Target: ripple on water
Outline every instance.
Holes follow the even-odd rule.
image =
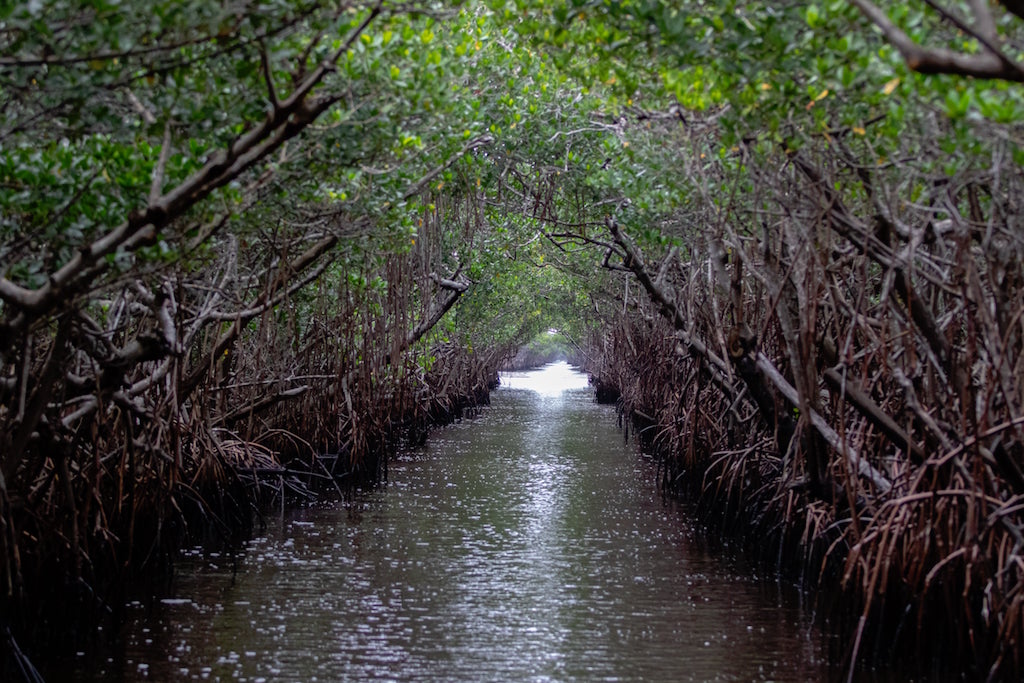
[[[382,680],[417,681],[546,680],[817,680],[829,675],[822,661],[823,644],[808,615],[787,590],[766,591],[759,582],[696,549],[677,510],[663,502],[654,487],[652,466],[622,442],[612,409],[592,403],[584,375],[559,367],[524,375],[506,375],[483,417],[434,432],[424,450],[401,453],[391,464],[388,483],[330,505],[318,504],[271,521],[266,534],[248,543],[233,575],[228,559],[190,550],[178,572],[177,595],[148,608],[131,606],[123,655],[111,662],[78,672],[81,680]]]

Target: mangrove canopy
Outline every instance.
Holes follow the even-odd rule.
[[[391,447],[486,400],[499,366],[550,329],[592,375],[599,393],[639,424],[662,460],[665,485],[691,498],[713,530],[742,537],[768,566],[838,590],[845,658],[892,658],[909,651],[960,656],[977,676],[1018,677],[1024,669],[1024,269],[1024,8],[1017,2],[839,0],[815,3],[495,0],[466,2],[34,0],[0,6],[0,578],[6,670],[24,675],[43,643],[67,644],[115,607],[124,581],[164,570],[186,537],[244,532],[267,499],[314,495],[310,481],[331,482],[381,473]]]

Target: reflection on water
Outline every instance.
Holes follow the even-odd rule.
[[[122,651],[97,665],[82,666],[74,674],[78,680],[144,680],[334,681],[339,680],[452,681],[822,680],[830,673],[822,662],[822,641],[794,595],[695,549],[690,530],[655,491],[649,464],[623,443],[610,408],[594,404],[582,375],[557,366],[538,373],[508,377],[482,418],[436,431],[424,449],[402,453],[392,465],[388,485],[353,495],[352,499],[295,511],[274,522],[266,534],[249,542],[235,575],[229,558],[193,550],[179,570],[176,596],[148,608],[133,603]],[[556,395],[548,378],[570,379],[572,386]]]

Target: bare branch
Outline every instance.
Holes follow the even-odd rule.
[[[127,95],[130,102],[143,119],[146,124],[151,125],[155,124],[157,120],[151,110],[142,103],[131,89],[126,89]]]
[[[994,41],[997,37],[996,25],[989,7],[987,0],[969,0],[969,4],[974,15],[977,35],[987,41]]]
[[[858,452],[837,433],[820,414],[811,410],[810,421],[813,426],[835,451],[839,453],[851,463],[859,474],[873,483],[878,491],[884,493],[891,489],[892,485],[884,475],[859,456]],[[757,357],[757,366],[783,396],[794,406],[800,406],[799,396],[797,391],[767,357],[759,351]]]
[[[156,167],[154,168],[149,196],[149,204],[155,204],[161,195],[162,191],[167,162],[169,158],[171,149],[171,128],[169,120],[165,125],[161,149]]]
[[[429,276],[431,280],[441,288],[456,292],[463,293],[468,290],[470,283],[460,278],[459,280],[443,278],[432,272]]]
[[[268,97],[273,109],[277,109],[281,106],[273,79],[273,73],[270,65],[268,52],[265,44],[261,40],[260,47],[260,54],[261,66],[268,91]]]
[[[461,158],[475,149],[493,142],[494,138],[489,135],[484,135],[473,139],[466,143],[457,153],[453,155],[442,164],[434,168],[426,174],[403,194],[403,199],[409,199],[421,193],[430,183],[435,178],[449,168]]]
[[[1008,58],[982,31],[986,30],[984,18],[977,29],[967,29],[983,45],[984,51],[971,55],[954,52],[945,48],[926,48],[918,44],[890,20],[886,12],[869,0],[850,0],[864,15],[882,31],[887,41],[899,51],[910,69],[925,74],[953,74],[985,79],[997,79],[1024,83],[1024,67]]]

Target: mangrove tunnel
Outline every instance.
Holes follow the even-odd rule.
[[[430,439],[495,428],[510,407],[486,408],[501,370],[565,358],[591,377],[590,400],[653,460],[633,475],[680,505],[703,543],[730,548],[717,562],[743,562],[813,605],[814,627],[784,605],[757,647],[789,663],[757,672],[720,657],[720,677],[855,678],[873,670],[970,680],[1018,680],[1024,672],[1024,7],[1018,0],[868,0],[681,2],[665,0],[375,0],[32,0],[0,9],[0,679],[37,682],[56,662],[101,649],[137,616],[132,605],[175,594],[175,572],[199,544],[244,565],[260,557],[257,541],[306,510],[318,534],[337,528],[311,511],[372,497],[378,508],[402,515],[398,487],[374,486],[416,453],[434,505],[473,504],[440,490],[458,480],[457,445],[438,455]],[[591,617],[613,628],[621,612],[557,610],[540,599],[578,585],[619,600],[646,588],[622,583],[600,557],[568,554],[533,607],[550,615],[523,644],[542,649],[557,635],[583,652]],[[636,534],[660,542],[661,553],[637,550],[634,577],[660,586],[690,572],[678,515],[630,507],[645,518]],[[517,669],[509,652],[493,652],[492,678],[715,678],[715,665],[685,676],[668,668],[584,668],[553,658],[545,669]],[[582,504],[581,489],[639,457],[625,448],[616,457],[575,460],[535,481],[528,492],[550,491],[549,506]],[[686,605],[714,596],[698,582],[650,621],[658,643],[688,642],[697,626]],[[635,523],[610,493],[589,514],[625,525]],[[339,556],[321,570],[340,585],[363,570]],[[425,563],[451,561],[443,540],[417,552]],[[382,663],[352,677],[413,677]],[[818,628],[828,653],[791,643]],[[325,630],[308,633],[326,650],[346,647]],[[495,583],[509,569],[498,563],[473,580]],[[482,633],[520,623],[502,612]],[[452,643],[459,641],[468,622],[450,621]],[[572,410],[549,414],[554,422],[576,420]],[[561,613],[583,630],[562,631]]]

